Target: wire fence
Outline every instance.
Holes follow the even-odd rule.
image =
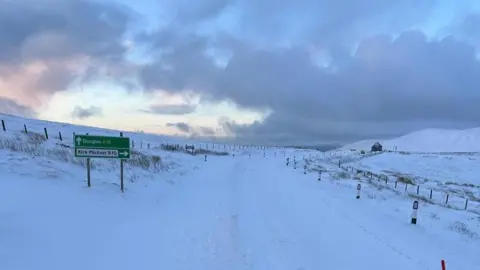
[[[439,188],[426,188],[419,184],[416,184],[409,178],[401,176],[390,176],[383,174],[379,174],[362,169],[357,169],[351,166],[346,166],[338,165],[343,171],[354,174],[354,178],[359,178],[363,177],[368,179],[369,183],[401,193],[405,193],[409,196],[417,198],[429,203],[439,205],[458,210],[470,210],[471,212],[480,213],[480,199],[475,196],[471,189],[472,188],[480,188],[473,185],[462,185],[464,194],[460,194],[452,190],[447,191]],[[444,189],[447,186],[443,185]]]
[[[237,144],[215,143],[208,142],[198,143],[183,141],[182,143],[168,142],[165,139],[163,143],[158,142],[159,136],[161,140],[161,135],[155,135],[141,134],[130,132],[125,132],[89,127],[89,133],[71,132],[72,126],[65,124],[45,122],[52,124],[48,127],[42,122],[33,122],[26,124],[15,121],[8,122],[1,118],[0,131],[7,133],[33,135],[37,137],[41,137],[49,141],[55,141],[69,147],[73,147],[73,141],[75,134],[80,135],[117,136],[123,137],[123,135],[131,137],[131,148],[161,148],[165,150],[177,149],[180,144],[182,148],[188,148],[192,147],[203,153],[208,152],[215,152],[236,151],[247,149],[265,150],[272,148],[278,148],[278,146],[248,145]],[[139,135],[143,137],[150,137],[151,140],[138,139]]]

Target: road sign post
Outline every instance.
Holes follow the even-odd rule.
[[[123,177],[123,159],[129,159],[131,155],[130,144],[130,138],[123,138],[123,134],[119,137],[98,136],[80,135],[74,134],[74,147],[75,157],[82,158],[87,158],[87,177],[88,187],[90,187],[90,162],[91,158],[107,158],[120,159],[121,177],[121,191],[124,192]]]
[[[120,159],[120,187],[123,194],[124,192],[124,159]],[[123,132],[121,132],[120,135],[120,137],[123,137]]]
[[[91,176],[90,171],[91,173],[90,166],[90,160],[91,162],[90,158],[87,158],[87,186],[90,187],[91,187]]]

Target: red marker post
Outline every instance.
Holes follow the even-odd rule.
[[[446,267],[445,262],[446,261],[442,260],[441,261],[442,270],[446,270]]]

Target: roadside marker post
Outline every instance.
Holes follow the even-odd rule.
[[[361,184],[359,182],[357,185],[357,192],[356,199],[360,199],[361,188]]]
[[[411,224],[417,224],[418,207],[418,201],[415,200],[413,203],[413,207],[411,219]]]

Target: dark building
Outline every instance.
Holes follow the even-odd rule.
[[[383,146],[378,142],[377,142],[371,147],[371,151],[374,152],[383,151]]]

